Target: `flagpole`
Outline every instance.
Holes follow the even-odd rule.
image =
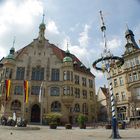
[[[39,96],[40,108],[40,125],[42,125],[42,121],[43,113],[43,96],[44,92],[43,94],[44,90],[43,88],[41,87],[43,87],[43,83],[42,81],[40,88]],[[42,90],[42,89],[43,89],[43,93]]]
[[[23,110],[22,119],[24,119],[24,109],[25,111],[24,104],[25,95],[24,92],[24,85],[23,87]]]
[[[43,111],[42,106],[43,108],[43,99],[41,95],[41,114],[40,123],[42,126],[42,121]]]

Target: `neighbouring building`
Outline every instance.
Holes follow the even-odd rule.
[[[43,119],[46,114],[53,112],[60,112],[63,116],[61,121],[66,122],[75,123],[78,115],[82,113],[88,117],[88,121],[91,122],[96,118],[96,110],[95,106],[96,102],[95,85],[95,77],[90,71],[90,69],[85,67],[82,63],[75,55],[70,53],[69,50],[64,51],[53,44],[50,44],[48,40],[45,37],[45,25],[43,21],[39,27],[39,34],[37,38],[33,40],[30,44],[21,49],[17,51],[12,47],[8,56],[0,60],[0,116],[4,115],[7,117],[13,115],[13,112],[16,112],[17,117],[23,117],[30,122],[39,122]],[[25,86],[24,81],[28,82],[28,86],[25,87],[29,89],[28,90],[28,101],[26,104],[24,101],[24,90]],[[39,102],[39,93],[42,93],[42,97],[41,102]],[[6,81],[8,81],[11,86],[7,87]],[[9,97],[7,95],[9,89]]]
[[[108,88],[106,88],[105,84],[104,87],[100,87],[97,93],[97,97],[98,109],[97,115],[98,121],[105,122],[110,121],[111,114],[110,113],[110,99],[109,92]]]
[[[124,59],[124,65],[120,68],[118,68],[116,67],[111,70],[111,76],[113,84],[113,90],[116,101],[116,108],[118,120],[124,120],[128,121],[135,118],[140,119],[140,49],[135,41],[133,32],[129,29],[127,29],[125,33],[126,43],[125,47],[125,51],[122,56]]]

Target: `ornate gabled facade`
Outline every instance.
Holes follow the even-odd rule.
[[[117,108],[118,120],[126,120],[128,121],[135,118],[140,118],[140,50],[134,38],[134,36],[133,32],[129,29],[127,29],[127,30],[125,33],[126,43],[125,47],[125,51],[123,55],[122,56],[124,59],[124,65],[120,68],[116,68],[112,69],[111,74],[111,76],[113,84],[113,91],[116,98],[116,104]]]
[[[90,69],[86,68],[75,55],[71,54],[68,50],[66,52],[62,50],[53,44],[50,44],[46,38],[45,40],[45,25],[43,20],[39,27],[39,34],[38,38],[34,39],[30,44],[21,49],[17,51],[12,47],[9,54],[6,58],[2,58],[0,61],[0,114],[7,117],[13,115],[13,112],[16,112],[17,117],[23,117],[30,122],[39,122],[43,119],[46,114],[53,112],[60,112],[63,116],[61,121],[66,122],[75,123],[78,115],[82,113],[88,117],[88,121],[91,122],[96,118],[95,107],[96,98],[95,97],[95,77],[90,71]],[[28,81],[28,103],[24,103],[24,80]],[[9,95],[6,100],[6,93],[7,91],[5,81],[10,79],[11,85],[9,91]],[[39,92],[42,91],[42,98],[40,103],[39,101]]]

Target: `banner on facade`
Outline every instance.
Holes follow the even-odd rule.
[[[11,84],[11,80],[7,80],[9,79],[5,80],[6,93],[6,102],[7,100],[10,95],[10,90]]]
[[[43,82],[42,82],[40,87],[39,94],[39,103],[43,102],[42,101],[42,90]]]
[[[27,103],[28,103],[28,81],[26,79],[24,82],[24,102]]]

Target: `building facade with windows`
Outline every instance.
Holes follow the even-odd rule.
[[[126,43],[125,47],[125,51],[123,55],[122,56],[124,59],[124,65],[120,68],[118,68],[116,67],[111,70],[111,76],[113,84],[113,92],[114,92],[117,110],[118,120],[128,120],[128,121],[135,118],[140,119],[140,49],[135,41],[133,32],[129,29],[127,29],[127,30],[125,33]]]
[[[110,108],[111,108],[110,103],[110,99],[109,90],[104,84],[104,87],[100,87],[97,93],[98,108],[97,106],[98,110],[98,113],[97,111],[98,116],[99,117],[97,117],[99,122],[108,122],[109,120],[109,123],[111,119],[111,115]]]
[[[41,23],[39,27],[39,34],[37,38],[33,40],[30,44],[21,49],[17,51],[12,47],[8,56],[0,60],[0,114],[7,116],[5,117],[12,116],[13,112],[16,112],[17,117],[23,117],[30,122],[39,122],[49,113],[54,112],[58,112],[62,114],[62,121],[67,122],[74,123],[80,113],[85,114],[88,118],[89,122],[93,121],[96,117],[95,108],[96,101],[95,94],[95,76],[91,73],[89,68],[86,68],[78,58],[73,54],[68,51],[64,51],[59,48],[53,44],[49,43],[49,42],[45,37],[45,24]],[[28,81],[28,99],[27,103],[24,102],[24,81]],[[10,80],[9,97],[8,95],[6,100],[7,89],[6,80]],[[40,103],[39,101],[39,95],[42,95]]]

